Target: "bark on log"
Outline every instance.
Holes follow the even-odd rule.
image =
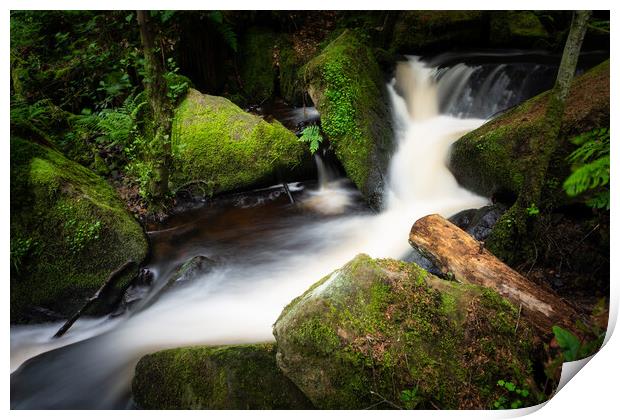
[[[410,232],[409,243],[435,264],[443,273],[453,277],[457,282],[479,285],[493,289],[517,306],[522,306],[522,315],[543,335],[551,334],[553,325],[571,328],[576,320],[577,313],[568,303],[552,292],[533,283],[509,267],[484,248],[482,244],[465,232],[439,215],[434,214],[422,218],[415,222]]]

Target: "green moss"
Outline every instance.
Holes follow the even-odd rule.
[[[517,313],[512,306],[495,293],[484,288],[439,280],[414,264],[391,260],[374,260],[365,255],[359,255],[346,265],[321,281],[287,306],[274,325],[274,334],[278,343],[278,365],[319,408],[365,408],[381,401],[377,394],[396,404],[400,404],[401,392],[415,387],[420,400],[418,408],[486,408],[498,394],[493,388],[497,380],[507,375],[520,378],[531,378],[529,353],[531,336],[527,325],[515,335],[514,329]]]
[[[325,133],[334,146],[338,159],[342,162],[348,177],[352,180],[373,206],[380,206],[382,183],[382,174],[386,170],[392,135],[383,83],[383,78],[371,49],[352,32],[346,30],[334,40],[316,57],[307,64],[303,70],[309,93],[321,115],[322,126]]]
[[[177,186],[193,180],[204,180],[210,184],[212,194],[276,181],[276,175],[279,171],[284,175],[295,173],[309,156],[306,150],[293,133],[276,121],[269,123],[259,117],[245,112],[225,98],[203,95],[192,89],[176,111],[172,135],[173,162],[172,183]]]
[[[457,45],[476,45],[484,35],[483,12],[477,11],[405,11],[400,13],[395,25],[391,43],[389,48],[391,52],[400,53],[418,53],[425,50],[447,47],[453,47]]]
[[[67,159],[58,152],[21,139],[13,137],[11,141],[11,242],[19,253],[20,265],[11,273],[11,322],[25,321],[25,311],[34,306],[45,307],[66,315],[72,314],[90,296],[100,287],[111,272],[130,259],[139,263],[147,254],[147,241],[140,226],[125,209],[112,188],[103,180],[87,169]],[[17,246],[28,242],[27,253]],[[120,281],[118,288],[125,286],[128,276]]]
[[[536,14],[531,11],[497,11],[491,12],[490,23],[490,40],[493,45],[508,47],[525,47],[529,48],[534,47],[542,48],[551,46],[551,39],[549,34]]]
[[[312,408],[311,404],[297,388],[276,367],[276,350],[273,343],[215,347],[192,347],[161,351],[144,357],[138,363],[132,386],[133,398],[141,408],[148,409],[297,409]]]
[[[532,156],[530,142],[542,132],[542,125],[549,92],[546,92],[529,100],[462,137],[452,145],[449,167],[461,185],[481,195],[508,194],[516,197],[521,187],[524,175],[531,166]],[[567,103],[562,123],[560,146],[551,160],[551,164],[547,176],[552,179],[565,179],[571,171],[565,157],[574,149],[568,139],[579,133],[607,124],[609,120],[609,62],[607,61],[574,80]],[[557,204],[567,199],[559,183],[547,183],[543,195],[548,203]]]

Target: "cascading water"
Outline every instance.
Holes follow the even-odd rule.
[[[234,208],[194,221],[191,229],[183,225],[152,236],[155,247],[161,240],[157,235],[171,235],[175,245],[156,252],[151,267],[157,281],[165,281],[177,264],[195,255],[211,256],[221,261],[212,271],[189,285],[169,292],[150,305],[143,305],[141,310],[110,320],[80,320],[60,341],[49,340],[61,323],[32,326],[13,326],[11,332],[12,408],[124,408],[129,400],[129,387],[136,361],[144,354],[162,349],[195,344],[213,345],[273,341],[272,326],[284,306],[314,283],[361,252],[377,257],[401,258],[409,251],[407,239],[410,226],[420,217],[432,213],[449,216],[463,209],[482,206],[488,201],[461,188],[444,164],[452,142],[483,123],[483,119],[461,118],[467,116],[488,117],[499,100],[493,96],[480,97],[470,83],[477,69],[463,64],[440,70],[428,67],[416,57],[398,65],[395,78],[388,86],[392,105],[397,144],[390,168],[385,210],[377,215],[352,207],[353,190],[341,180],[325,179],[317,191],[305,192],[303,207],[311,211],[292,211],[285,205],[249,208]],[[501,66],[496,65],[489,76],[486,95],[504,78],[511,78]],[[177,246],[183,239],[185,254],[181,256]],[[41,354],[16,370],[23,360]]]

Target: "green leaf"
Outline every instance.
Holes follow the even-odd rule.
[[[563,352],[564,357],[565,361],[572,361],[576,360],[579,350],[581,344],[579,340],[575,335],[568,331],[558,326],[554,326],[552,329],[555,337],[557,341]]]

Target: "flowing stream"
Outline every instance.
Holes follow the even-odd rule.
[[[215,345],[273,341],[272,326],[284,306],[314,283],[362,252],[375,257],[403,258],[409,251],[408,236],[411,225],[422,216],[436,212],[448,217],[461,210],[484,206],[489,201],[460,187],[445,165],[450,145],[462,135],[478,127],[493,114],[528,98],[523,91],[536,93],[548,88],[554,76],[552,66],[530,63],[452,64],[446,67],[436,62],[432,68],[415,56],[397,65],[394,79],[387,85],[395,128],[395,151],[391,161],[386,192],[386,210],[376,215],[364,206],[358,193],[347,179],[340,178],[317,156],[320,181],[315,189],[299,183],[289,185],[299,203],[292,206],[279,188],[272,188],[233,198],[217,206],[210,206],[176,217],[160,230],[150,233],[153,249],[153,259],[148,268],[155,274],[153,290],[165,282],[178,265],[197,255],[204,255],[218,262],[207,274],[183,287],[173,289],[154,300],[154,292],[144,298],[143,303],[124,315],[113,318],[79,320],[62,339],[49,339],[62,323],[11,327],[11,408],[124,408],[130,406],[130,385],[135,365],[142,355],[162,349],[198,344]],[[526,68],[530,82],[521,78],[519,71]],[[536,78],[537,86],[528,85]]]

